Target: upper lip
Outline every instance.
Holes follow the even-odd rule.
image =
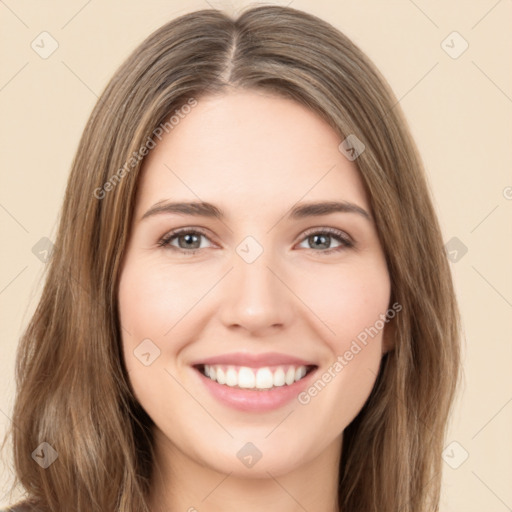
[[[214,365],[221,364],[237,366],[255,367],[259,367],[281,365],[308,366],[316,366],[313,362],[285,354],[272,352],[258,354],[242,353],[238,352],[215,356],[195,361],[191,364],[192,366],[203,365]]]

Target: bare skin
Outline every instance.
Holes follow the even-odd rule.
[[[128,247],[123,264],[119,289],[119,306],[125,362],[136,396],[154,422],[156,459],[150,499],[152,511],[224,512],[250,510],[254,512],[337,511],[338,470],[343,431],[361,409],[373,388],[383,353],[391,348],[388,324],[336,372],[332,365],[351,348],[356,337],[388,311],[391,290],[388,271],[358,167],[337,149],[342,139],[320,118],[297,102],[253,91],[235,91],[221,96],[198,98],[198,105],[151,151],[144,163]],[[314,382],[328,372],[331,376],[327,386],[301,403],[297,398],[274,410],[262,412],[242,411],[220,402],[205,388],[202,376],[191,365],[195,360],[235,352],[256,354],[278,352],[314,362],[317,367]],[[141,218],[159,201],[210,202],[225,212],[225,219],[164,212]],[[301,218],[287,218],[290,209],[305,202],[346,201],[366,211],[369,217],[351,210]],[[160,350],[158,357],[147,367],[134,354],[135,348],[147,338]],[[250,468],[236,455],[249,441],[257,447],[262,457]],[[236,250],[249,235],[251,245],[241,245],[248,251],[263,250],[250,264]],[[176,228],[191,228],[192,236],[181,233],[160,247],[159,241]],[[339,235],[325,232],[325,228],[334,229]]]

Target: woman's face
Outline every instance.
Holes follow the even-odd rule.
[[[355,164],[337,148],[343,140],[318,116],[294,101],[257,92],[239,91],[203,98],[168,132],[146,158],[140,180],[130,239],[123,264],[119,289],[119,308],[125,364],[137,399],[155,423],[155,443],[159,453],[221,472],[249,476],[275,476],[297,469],[327,453],[339,455],[343,430],[359,412],[373,388],[383,353],[391,347],[388,324],[383,323],[390,301],[390,279],[363,185]],[[342,203],[338,209],[321,208],[321,203]]]

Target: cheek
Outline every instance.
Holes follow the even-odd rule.
[[[120,320],[127,331],[140,336],[162,339],[187,312],[200,297],[201,290],[194,285],[194,274],[189,274],[190,279],[184,280],[183,271],[178,268],[171,268],[145,261],[138,263],[134,260],[126,265],[121,276],[119,288]]]
[[[385,262],[380,258],[375,258],[363,264],[354,264],[340,265],[335,269],[331,266],[316,270],[314,274],[303,272],[300,284],[294,289],[299,290],[300,296],[324,326],[322,330],[322,337],[336,354],[343,353],[358,336],[364,340],[364,333],[376,325],[380,333],[382,329],[381,315],[385,315],[389,304],[390,294],[390,280]]]
[[[159,411],[158,395],[154,390],[166,390],[173,386],[174,382],[170,374],[174,374],[179,362],[181,352],[195,332],[198,306],[204,304],[200,301],[214,284],[216,278],[208,268],[188,269],[176,264],[172,265],[146,258],[138,258],[133,254],[126,262],[121,273],[118,293],[123,352],[125,364],[136,396],[146,409]]]
[[[315,277],[305,279],[301,291],[305,303],[314,305],[314,315],[322,321],[319,339],[323,341],[329,355],[318,377],[321,381],[312,390],[306,392],[301,403],[305,404],[321,393],[322,397],[315,402],[324,404],[326,410],[332,414],[331,419],[346,424],[354,417],[370,393],[378,373],[382,355],[382,344],[383,330],[386,324],[385,317],[389,305],[391,285],[384,258],[378,257],[360,264],[340,265],[334,273],[332,267],[315,273]],[[325,388],[330,388],[326,394],[321,391]],[[340,409],[336,404],[346,404]]]
[[[158,411],[161,411],[161,396],[166,395],[165,391],[172,388],[173,382],[166,370],[169,360],[178,348],[165,342],[170,338],[165,336],[185,313],[184,304],[190,303],[187,299],[188,288],[182,286],[176,272],[166,271],[152,262],[131,257],[127,259],[120,277],[118,294],[119,310],[119,317],[121,325],[122,347],[125,364],[135,396],[152,417],[158,417]]]
[[[337,272],[333,272],[331,267],[325,273],[317,272],[314,280],[308,280],[303,289],[304,294],[309,290],[306,301],[315,305],[315,315],[322,320],[326,328],[322,328],[322,340],[327,347],[330,358],[325,363],[313,384],[299,396],[299,402],[307,409],[313,408],[317,419],[313,421],[318,429],[323,425],[330,425],[333,432],[341,430],[356,416],[369,396],[378,373],[382,355],[382,339],[383,329],[386,324],[382,319],[385,315],[388,308],[390,296],[390,282],[385,260],[376,257],[372,262],[362,265],[340,266]]]
[[[144,389],[148,379],[153,379],[163,376],[164,362],[168,355],[169,347],[165,343],[166,335],[184,313],[182,304],[188,302],[185,296],[187,292],[177,281],[149,261],[141,261],[134,258],[127,260],[120,277],[118,296],[119,302],[119,317],[121,325],[122,345],[126,367],[135,390]]]

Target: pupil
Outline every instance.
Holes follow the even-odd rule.
[[[196,243],[198,238],[196,235],[192,234],[186,234],[188,235],[183,235],[183,237],[186,241],[186,247],[190,247],[190,242],[194,243],[194,237],[196,240],[195,239]]]
[[[328,248],[329,244],[326,240],[327,240],[331,237],[323,235],[322,235],[314,235],[311,237],[314,241],[314,245],[315,243],[317,247],[320,245],[322,245]],[[323,244],[321,241],[320,244],[316,244],[317,241],[322,239],[324,240]]]

